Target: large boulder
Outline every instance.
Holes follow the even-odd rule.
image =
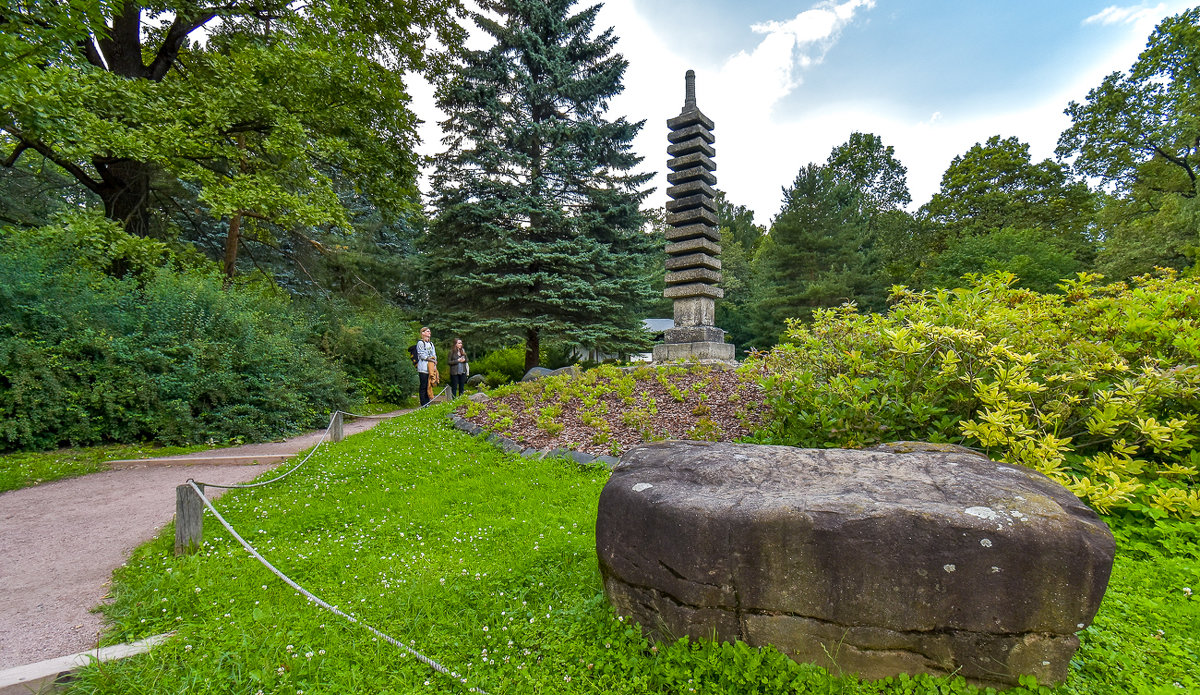
[[[554,370],[542,367],[533,367],[522,377],[521,381],[526,382],[533,381],[554,374]]]
[[[637,446],[620,459],[599,499],[597,548],[606,594],[618,613],[636,619],[653,639],[670,640],[686,636],[775,646],[793,658],[872,679],[900,673],[960,674],[977,684],[1007,687],[1028,673],[1045,683],[1062,683],[1078,643],[1075,633],[1091,623],[1107,587],[1115,546],[1106,524],[1067,490],[1033,470],[992,461],[966,450],[924,451],[913,445],[875,451],[801,449],[780,446],[674,441]]]

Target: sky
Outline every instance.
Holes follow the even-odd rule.
[[[1071,124],[1063,112],[1071,101],[1081,101],[1110,73],[1130,68],[1158,21],[1189,8],[1195,1],[1114,5],[1084,0],[686,0],[604,0],[597,28],[612,27],[619,38],[617,49],[628,61],[623,93],[612,99],[607,117],[646,122],[632,147],[644,158],[639,170],[655,173],[650,206],[666,203],[667,120],[681,113],[686,70],[696,70],[698,108],[714,121],[718,186],[731,202],[754,210],[756,222],[767,226],[782,206],[783,192],[805,163],[826,161],[832,148],[847,141],[853,131],[878,134],[907,169],[913,209],[930,200],[952,158],[994,135],[1015,136],[1029,145],[1034,162],[1052,156],[1060,133]],[[413,107],[424,120],[422,153],[440,152],[439,114],[427,85],[413,85]],[[487,40],[477,35],[468,46],[483,49]]]

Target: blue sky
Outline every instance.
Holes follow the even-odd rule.
[[[1014,136],[1029,144],[1035,160],[1051,156],[1059,134],[1070,123],[1062,112],[1071,99],[1080,100],[1109,73],[1130,67],[1157,22],[1192,5],[1185,1],[1118,5],[1080,0],[833,0],[828,2],[765,0],[607,0],[599,17],[601,28],[612,26],[620,38],[618,49],[631,62],[625,78],[626,91],[613,100],[609,114],[647,122],[634,147],[645,158],[641,170],[657,172],[653,205],[665,203],[666,121],[682,108],[684,71],[696,69],[699,108],[715,121],[718,185],[733,202],[753,208],[758,223],[767,225],[781,206],[782,190],[807,162],[821,162],[855,130],[879,134],[906,167],[915,207],[929,200],[952,158],[993,135]],[[415,89],[414,106],[427,121],[439,120],[426,90]],[[425,131],[424,152],[438,152],[438,134],[431,124]]]

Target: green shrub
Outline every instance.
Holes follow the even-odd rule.
[[[169,444],[267,439],[323,424],[329,410],[348,406],[349,386],[338,367],[305,342],[306,332],[286,297],[263,283],[240,284],[235,291],[224,291],[221,276],[213,270],[179,270],[152,263],[169,258],[159,242],[106,237],[111,230],[93,218],[79,217],[57,226],[0,235],[0,353],[0,449],[44,449],[58,446],[153,440]],[[121,279],[108,274],[101,259],[115,248],[127,273]]]
[[[525,349],[523,344],[519,344],[491,352],[476,360],[471,363],[471,369],[473,373],[484,374],[489,386],[494,387],[521,380],[525,373],[524,365],[525,361]]]
[[[774,416],[759,440],[808,446],[858,447],[884,441],[915,439],[955,442],[978,448],[994,458],[1031,467],[1062,483],[1099,510],[1153,509],[1183,517],[1200,515],[1200,494],[1195,485],[1200,456],[1194,449],[1200,421],[1200,278],[1179,278],[1173,274],[1140,278],[1133,284],[1097,285],[1098,276],[1084,274],[1062,284],[1062,295],[1045,295],[1013,287],[1013,275],[1002,272],[979,279],[973,288],[922,294],[896,287],[893,308],[888,315],[860,315],[850,306],[816,312],[812,325],[789,322],[787,343],[759,356],[745,367],[758,373]]]
[[[525,346],[523,342],[515,345],[493,351],[471,362],[471,372],[485,375],[488,385],[492,388],[519,381],[525,376]],[[550,369],[556,369],[572,365],[570,357],[572,352],[568,344],[556,341],[549,341],[542,344],[539,355],[540,366]]]
[[[369,402],[402,402],[417,392],[418,376],[407,349],[414,341],[420,326],[404,318],[396,308],[381,305],[369,308],[355,307],[343,301],[333,301],[322,305],[312,320],[312,334],[309,340],[328,357],[339,362],[356,387],[357,394]]]

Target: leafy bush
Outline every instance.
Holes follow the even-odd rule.
[[[816,312],[812,325],[789,322],[786,343],[758,356],[746,368],[758,372],[774,415],[759,440],[808,446],[858,447],[884,441],[915,439],[973,445],[996,459],[1029,466],[1060,482],[1102,512],[1114,509],[1155,510],[1183,517],[1200,515],[1200,490],[1195,486],[1200,454],[1194,450],[1200,419],[1200,278],[1180,278],[1172,273],[1104,286],[1097,285],[1098,276],[1084,274],[1062,284],[1063,295],[1046,295],[1015,288],[1013,274],[999,273],[978,279],[972,289],[918,293],[897,287],[892,294],[896,304],[888,315],[860,315],[850,306]]]
[[[418,391],[418,377],[406,348],[415,341],[419,326],[403,317],[396,309],[384,305],[368,308],[354,307],[344,302],[326,303],[312,320],[313,326],[310,342],[332,359],[336,359],[356,386],[358,395],[371,402],[402,402]]]
[[[495,387],[521,380],[525,374],[525,346],[523,342],[512,346],[493,351],[471,362],[471,373],[483,374],[489,386]],[[572,364],[572,350],[569,344],[558,341],[547,341],[541,345],[539,356],[540,366],[550,369],[558,369]]]
[[[518,344],[513,346],[494,351],[472,362],[471,369],[473,373],[484,374],[489,386],[495,387],[508,383],[521,380],[525,373],[524,365],[525,361],[525,348],[523,344]]]
[[[61,225],[18,232],[1,232],[0,257],[0,449],[38,449],[112,441],[154,440],[171,444],[205,441],[262,440],[322,424],[329,409],[348,406],[349,386],[338,368],[305,342],[306,335],[287,299],[268,286],[251,284],[226,292],[216,271],[163,267],[169,256],[161,243],[129,237],[93,217],[75,217]],[[126,276],[114,278],[104,258],[118,258]]]

